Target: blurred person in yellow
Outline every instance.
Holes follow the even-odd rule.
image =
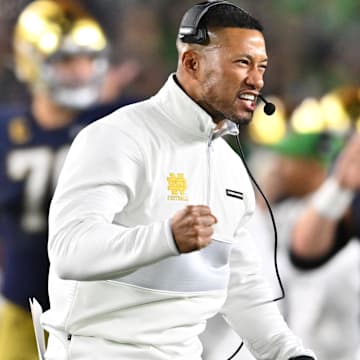
[[[35,296],[45,308],[49,307],[47,280],[49,263],[47,253],[47,240],[48,234],[47,217],[49,204],[56,184],[58,175],[70,144],[78,132],[89,123],[132,101],[132,99],[122,99],[120,94],[124,81],[115,77],[109,66],[109,42],[101,26],[88,12],[73,1],[38,0],[31,3],[21,12],[15,25],[13,42],[16,77],[27,85],[31,95],[30,107],[22,106],[0,109],[0,234],[4,253],[2,295],[5,301],[0,314],[0,360],[32,360],[38,358],[28,299]],[[132,81],[128,73],[125,81]]]

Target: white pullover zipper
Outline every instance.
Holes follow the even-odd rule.
[[[207,146],[207,183],[205,200],[205,204],[208,206],[210,206],[211,196],[211,183],[212,185],[211,176],[211,172],[212,168],[211,163],[211,153],[213,150],[212,145],[213,135],[213,131],[211,131],[211,132],[208,139]]]
[[[210,207],[211,198],[212,174],[211,153],[213,150],[212,142],[217,138],[225,135],[229,135],[238,136],[239,131],[236,125],[231,121],[226,119],[220,129],[215,129],[211,130],[208,138],[207,147],[207,184],[205,198],[205,204]]]

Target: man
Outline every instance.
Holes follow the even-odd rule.
[[[84,10],[72,2],[40,0],[33,2],[21,12],[15,27],[14,40],[14,53],[15,67],[18,77],[28,85],[32,95],[30,108],[0,109],[0,234],[4,254],[2,294],[5,300],[0,316],[0,356],[1,360],[14,359],[37,359],[37,353],[29,305],[29,297],[36,297],[45,308],[49,308],[47,280],[49,263],[47,253],[47,212],[58,174],[70,144],[81,128],[118,107],[119,103],[94,106],[105,89],[103,83],[108,67],[108,42],[99,24]]]
[[[267,57],[261,24],[243,10],[227,2],[211,2],[197,5],[184,15],[178,40],[179,60],[176,74],[172,74],[158,94],[146,101],[122,109],[86,128],[75,139],[63,168],[50,210],[49,256],[51,264],[49,282],[51,309],[42,316],[42,324],[50,333],[46,359],[176,359],[201,360],[202,347],[198,336],[204,329],[207,320],[220,311],[225,315],[257,359],[314,359],[314,354],[303,347],[300,341],[288,329],[260,276],[251,241],[243,227],[253,211],[255,203],[253,191],[246,171],[240,159],[219,135],[237,132],[237,125],[250,123],[257,97],[263,86],[263,77],[267,64]],[[191,22],[198,31],[191,36]]]
[[[337,244],[336,230],[345,232],[347,240],[353,236],[359,236],[359,230],[357,219],[359,205],[360,174],[360,163],[359,159],[360,149],[360,135],[356,132],[351,138],[337,160],[332,173],[317,192],[315,193],[311,203],[297,223],[294,233],[292,250],[299,255],[313,260],[322,258],[325,260],[336,252],[341,249],[344,244]],[[316,243],[313,241],[315,232],[317,237]],[[341,222],[343,224],[342,229],[338,228]],[[303,226],[306,222],[307,226]]]
[[[359,343],[360,329],[358,316],[359,306],[359,289],[360,279],[359,266],[360,252],[359,248],[360,230],[360,163],[359,159],[360,149],[360,133],[354,133],[339,156],[330,174],[317,191],[313,195],[308,204],[299,215],[292,231],[290,256],[293,264],[302,271],[299,277],[300,281],[293,285],[297,290],[296,298],[290,299],[294,304],[301,303],[302,308],[309,300],[309,291],[301,290],[301,285],[309,283],[309,279],[317,279],[316,296],[312,297],[310,310],[314,315],[309,319],[303,319],[300,314],[296,314],[290,319],[290,324],[294,323],[294,330],[308,340],[320,356],[330,359],[359,359],[360,352],[355,356],[356,348],[360,350]],[[344,333],[342,337],[338,336],[339,332]]]
[[[359,343],[359,323],[356,315],[359,308],[359,295],[360,275],[359,271],[360,251],[359,241],[350,241],[344,230],[338,231],[333,249],[322,256],[317,257],[305,256],[293,250],[289,252],[293,238],[294,227],[312,202],[313,193],[325,182],[329,168],[344,143],[344,139],[338,134],[330,132],[314,133],[298,133],[293,131],[288,133],[281,141],[270,147],[272,154],[262,153],[258,161],[266,164],[267,169],[262,176],[256,176],[263,190],[271,204],[277,227],[278,243],[278,264],[282,281],[286,290],[286,297],[279,305],[289,326],[308,346],[312,348],[320,359],[335,360],[353,359]],[[279,289],[274,271],[273,250],[274,245],[272,224],[266,210],[258,208],[248,224],[255,235],[267,228],[268,236],[255,236],[255,240],[261,240],[260,247],[264,252],[264,261],[266,272],[274,282],[274,288]],[[312,243],[308,245],[310,255],[316,248],[325,228],[321,226],[313,232]],[[306,234],[314,220],[312,216],[305,222],[301,221],[302,225],[296,232]],[[311,117],[308,111],[306,117],[307,122]],[[336,205],[338,201],[334,201],[330,208]],[[303,240],[309,240],[306,236],[302,236]],[[344,335],[339,338],[339,331]],[[312,114],[319,117],[319,113]]]

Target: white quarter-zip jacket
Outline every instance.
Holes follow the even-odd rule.
[[[215,125],[210,116],[191,99],[176,83],[172,75],[158,94],[148,100],[122,108],[85,128],[76,138],[65,162],[51,206],[49,220],[49,251],[50,263],[49,288],[51,308],[42,315],[42,326],[51,333],[46,359],[66,359],[201,360],[202,346],[197,336],[203,331],[207,319],[220,311],[244,340],[257,359],[287,360],[291,356],[313,353],[304,349],[300,340],[289,331],[275,304],[271,302],[271,292],[261,277],[252,241],[243,226],[254,211],[254,193],[244,166],[238,156],[221,137],[214,136]],[[211,244],[202,250],[179,255],[172,235],[169,220],[175,213],[189,205],[207,204],[218,219]]]

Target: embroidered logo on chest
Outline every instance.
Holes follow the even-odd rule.
[[[188,197],[186,193],[187,187],[187,182],[185,178],[183,173],[170,173],[168,177],[167,176],[168,188],[169,194],[167,198],[168,200],[183,201],[188,201]]]

